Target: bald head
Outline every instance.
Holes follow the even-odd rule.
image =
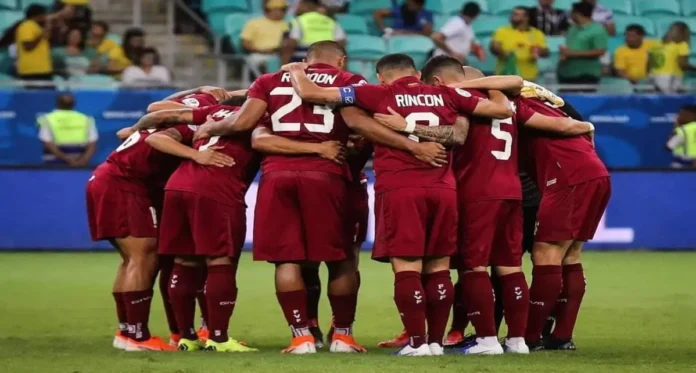
[[[307,53],[307,61],[309,64],[318,63],[325,63],[342,69],[345,64],[346,55],[347,55],[345,48],[340,44],[334,41],[328,40],[326,41],[322,41],[311,44]]]

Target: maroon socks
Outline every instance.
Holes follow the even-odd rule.
[[[307,293],[305,289],[286,292],[278,292],[276,293],[278,301],[281,307],[289,326],[291,327],[292,332],[295,337],[299,336],[310,335],[308,327],[307,310]]]
[[[547,319],[553,310],[555,306],[563,285],[562,272],[561,266],[555,265],[541,265],[534,266],[532,274],[533,275],[532,284],[529,291],[530,303],[529,314],[525,339],[529,343],[535,343],[540,341],[542,332]]]
[[[181,337],[190,340],[196,340],[197,336],[194,327],[195,304],[198,287],[198,278],[200,269],[196,267],[185,266],[180,264],[175,264],[173,270],[168,291],[170,299],[175,315]]]
[[[486,337],[492,337],[497,335],[495,326],[494,313],[494,296],[492,286],[488,272],[467,272],[460,276],[465,305],[468,317],[475,329],[477,337],[481,338]]]
[[[527,324],[529,309],[529,289],[523,272],[519,272],[498,277],[501,284],[501,292],[497,295],[502,298],[505,319],[508,329],[507,338],[524,337]]]
[[[421,273],[414,271],[403,271],[395,274],[394,293],[394,300],[397,308],[401,316],[402,322],[410,338],[409,344],[413,347],[418,347],[427,342],[426,327],[426,298],[424,289],[421,280]]]
[[[159,288],[162,299],[167,322],[171,334],[179,334],[179,330],[176,321],[175,315],[169,296],[169,286],[174,264],[173,261],[168,259],[170,258],[160,259]]]
[[[115,303],[116,309],[118,322],[119,326],[118,325],[119,330],[123,335],[127,335],[128,331],[128,326],[127,311],[125,302],[123,297],[123,293],[117,292],[112,293]]]
[[[426,314],[428,333],[428,343],[435,343],[442,344],[451,308],[454,301],[454,287],[451,280],[449,270],[445,270],[423,275],[423,284],[426,296],[427,303],[426,308]]]
[[[562,268],[563,286],[554,311],[556,318],[556,324],[552,334],[553,338],[559,340],[567,340],[572,338],[573,332],[579,311],[586,288],[586,284],[582,264],[578,263],[579,264],[565,265]]]
[[[207,272],[207,267],[203,266],[198,268],[197,285],[197,289],[196,298],[199,305],[200,311],[201,323],[201,327],[207,327],[208,319],[208,314],[206,296],[205,290],[206,286]]]
[[[128,332],[129,338],[138,341],[144,341],[150,339],[150,334],[148,325],[149,321],[150,309],[153,293],[152,289],[129,292],[122,293],[126,308],[128,323]]]
[[[209,266],[207,269],[207,275],[206,296],[208,316],[207,325],[210,332],[209,338],[216,342],[226,342],[228,339],[228,333],[229,321],[233,313],[235,306],[237,297],[236,274],[236,269],[233,264]]]

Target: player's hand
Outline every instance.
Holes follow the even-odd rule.
[[[137,131],[132,127],[127,127],[120,130],[116,133],[116,135],[120,141],[124,141],[125,140],[134,133]]]
[[[201,124],[195,132],[193,137],[193,141],[204,139],[211,137],[210,130],[209,126],[205,125],[209,122],[207,122],[202,125]]]
[[[213,86],[204,86],[199,89],[200,93],[209,94],[215,97],[217,101],[221,101],[226,99],[229,98],[228,95],[227,91],[225,89]]]
[[[390,107],[386,107],[391,114],[382,114],[378,113],[374,114],[374,119],[379,123],[393,130],[401,132],[405,131],[407,124],[405,118],[398,113]]]
[[[447,153],[445,147],[441,144],[433,142],[424,142],[420,143],[416,143],[412,146],[411,153],[418,159],[434,167],[441,167],[447,164]]]
[[[333,161],[334,163],[341,164],[345,161],[346,155],[344,146],[340,142],[336,141],[326,141],[319,144],[318,143],[317,154],[322,158]]]
[[[281,70],[284,71],[289,72],[293,70],[305,70],[308,68],[308,64],[304,62],[292,62],[294,63],[289,63],[282,66],[281,65]]]
[[[202,151],[198,151],[192,158],[196,163],[203,165],[209,165],[219,167],[231,167],[236,163],[232,157],[216,151],[225,148],[222,146],[209,146],[206,150]]]

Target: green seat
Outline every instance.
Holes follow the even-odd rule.
[[[652,19],[646,17],[636,16],[621,15],[617,15],[614,17],[616,29],[617,30],[622,33],[628,25],[633,24],[638,24],[642,26],[645,30],[647,36],[657,36],[657,33],[655,25]]]
[[[565,37],[563,36],[546,36],[546,40],[547,46],[550,52],[553,53],[559,53],[560,47],[561,46],[565,44]]]
[[[384,41],[381,37],[365,35],[350,35],[347,39],[347,46],[346,46],[348,55],[352,58],[363,59],[370,59],[375,60],[380,58],[387,53],[387,50]]]
[[[387,42],[387,48],[389,53],[405,53],[413,58],[417,68],[421,68],[425,63],[432,50],[435,48],[433,41],[428,37],[416,35],[402,35],[391,37]]]
[[[19,11],[12,11],[9,10],[5,11],[0,11],[0,34],[4,33],[5,31],[17,22],[24,18],[23,12]]]
[[[375,84],[379,83],[377,78],[376,73],[375,63],[371,61],[353,61],[349,60],[348,63],[347,70],[356,74],[359,74],[366,78],[368,82]]]
[[[634,0],[635,13],[640,16],[671,15],[677,16],[681,14],[681,7],[678,0]]]
[[[425,5],[426,9],[436,14],[447,15],[454,15],[459,14],[461,10],[464,3],[458,1],[446,0],[428,0]]]
[[[553,8],[561,9],[569,12],[572,8],[572,4],[576,2],[575,0],[555,0],[553,4]]]
[[[682,10],[682,14],[685,16],[696,16],[696,1],[690,0],[682,0],[681,6]]]
[[[259,16],[259,15],[250,14],[246,13],[234,13],[226,15],[224,23],[224,34],[228,36],[236,51],[242,51],[241,40],[241,33],[244,26],[248,21]]]
[[[0,51],[0,73],[3,74],[9,73],[14,63],[14,61],[10,55],[9,56],[9,51],[5,49],[1,50]]]
[[[45,6],[48,10],[50,12],[55,2],[54,0],[18,0],[18,2],[21,2],[21,9],[27,9],[30,5],[35,4],[37,4]]]
[[[630,0],[603,0],[599,3],[603,6],[613,11],[614,15],[631,15],[635,13],[633,13],[632,4]]]
[[[266,63],[266,71],[270,73],[279,71],[281,66],[280,56],[274,56],[273,58],[269,59]]]
[[[494,33],[499,27],[508,25],[509,21],[507,17],[501,16],[480,15],[476,20],[472,26],[475,32],[476,36],[480,38],[490,36],[494,34]]]
[[[533,7],[537,6],[537,0],[493,0],[489,5],[490,13],[494,15],[507,15],[515,8],[520,6],[525,7]],[[481,21],[478,19],[477,23]]]
[[[692,18],[668,17],[665,16],[661,17],[657,17],[655,21],[659,35],[664,35],[669,29],[672,23],[677,22],[685,22],[689,26],[690,32],[692,36],[696,36],[696,19]],[[694,44],[691,44],[692,48],[694,47]]]
[[[107,75],[95,74],[86,74],[86,75],[71,77],[69,80],[70,83],[74,83],[79,84],[79,90],[114,90],[118,89],[118,82],[112,77]]]
[[[337,14],[336,19],[347,34],[369,34],[368,26],[366,21],[364,17],[352,14]]]
[[[349,8],[349,13],[359,15],[368,16],[372,16],[375,10],[382,9],[389,9],[393,7],[391,0],[355,0],[350,3]]]
[[[202,0],[201,8],[203,12],[208,15],[213,12],[221,12],[225,13],[238,12],[249,12],[249,2],[246,0]]]
[[[547,74],[554,73],[557,69],[560,59],[560,52],[557,50],[551,50],[549,56],[538,59],[537,63],[539,71],[539,76]]]
[[[16,79],[12,76],[4,73],[0,73],[0,90],[5,91],[13,90],[17,89],[21,87],[14,84],[15,80]]]
[[[634,94],[634,88],[631,82],[625,78],[611,77],[602,77],[598,86],[598,93],[605,94]]]
[[[18,1],[16,0],[0,0],[0,10],[8,9],[9,10],[15,10],[17,9]]]
[[[607,47],[607,51],[613,56],[616,49],[625,44],[625,38],[622,36],[615,36],[609,38]]]
[[[451,17],[452,16],[445,15],[441,15],[435,14],[433,18],[433,31],[439,31],[448,21]]]

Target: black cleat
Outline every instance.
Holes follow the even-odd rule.
[[[321,330],[318,326],[311,326],[310,325],[309,330],[312,336],[314,337],[315,341],[316,348],[323,348],[324,346],[324,338],[323,334]]]
[[[536,352],[545,350],[545,344],[543,340],[539,340],[541,341],[533,342],[526,342],[530,352]]]
[[[550,337],[555,326],[555,318],[551,317],[548,317],[546,321],[544,328],[542,332],[542,338],[546,339]]]
[[[576,351],[576,345],[572,339],[562,340],[557,340],[550,338],[544,343],[544,348],[547,350],[570,351]]]

